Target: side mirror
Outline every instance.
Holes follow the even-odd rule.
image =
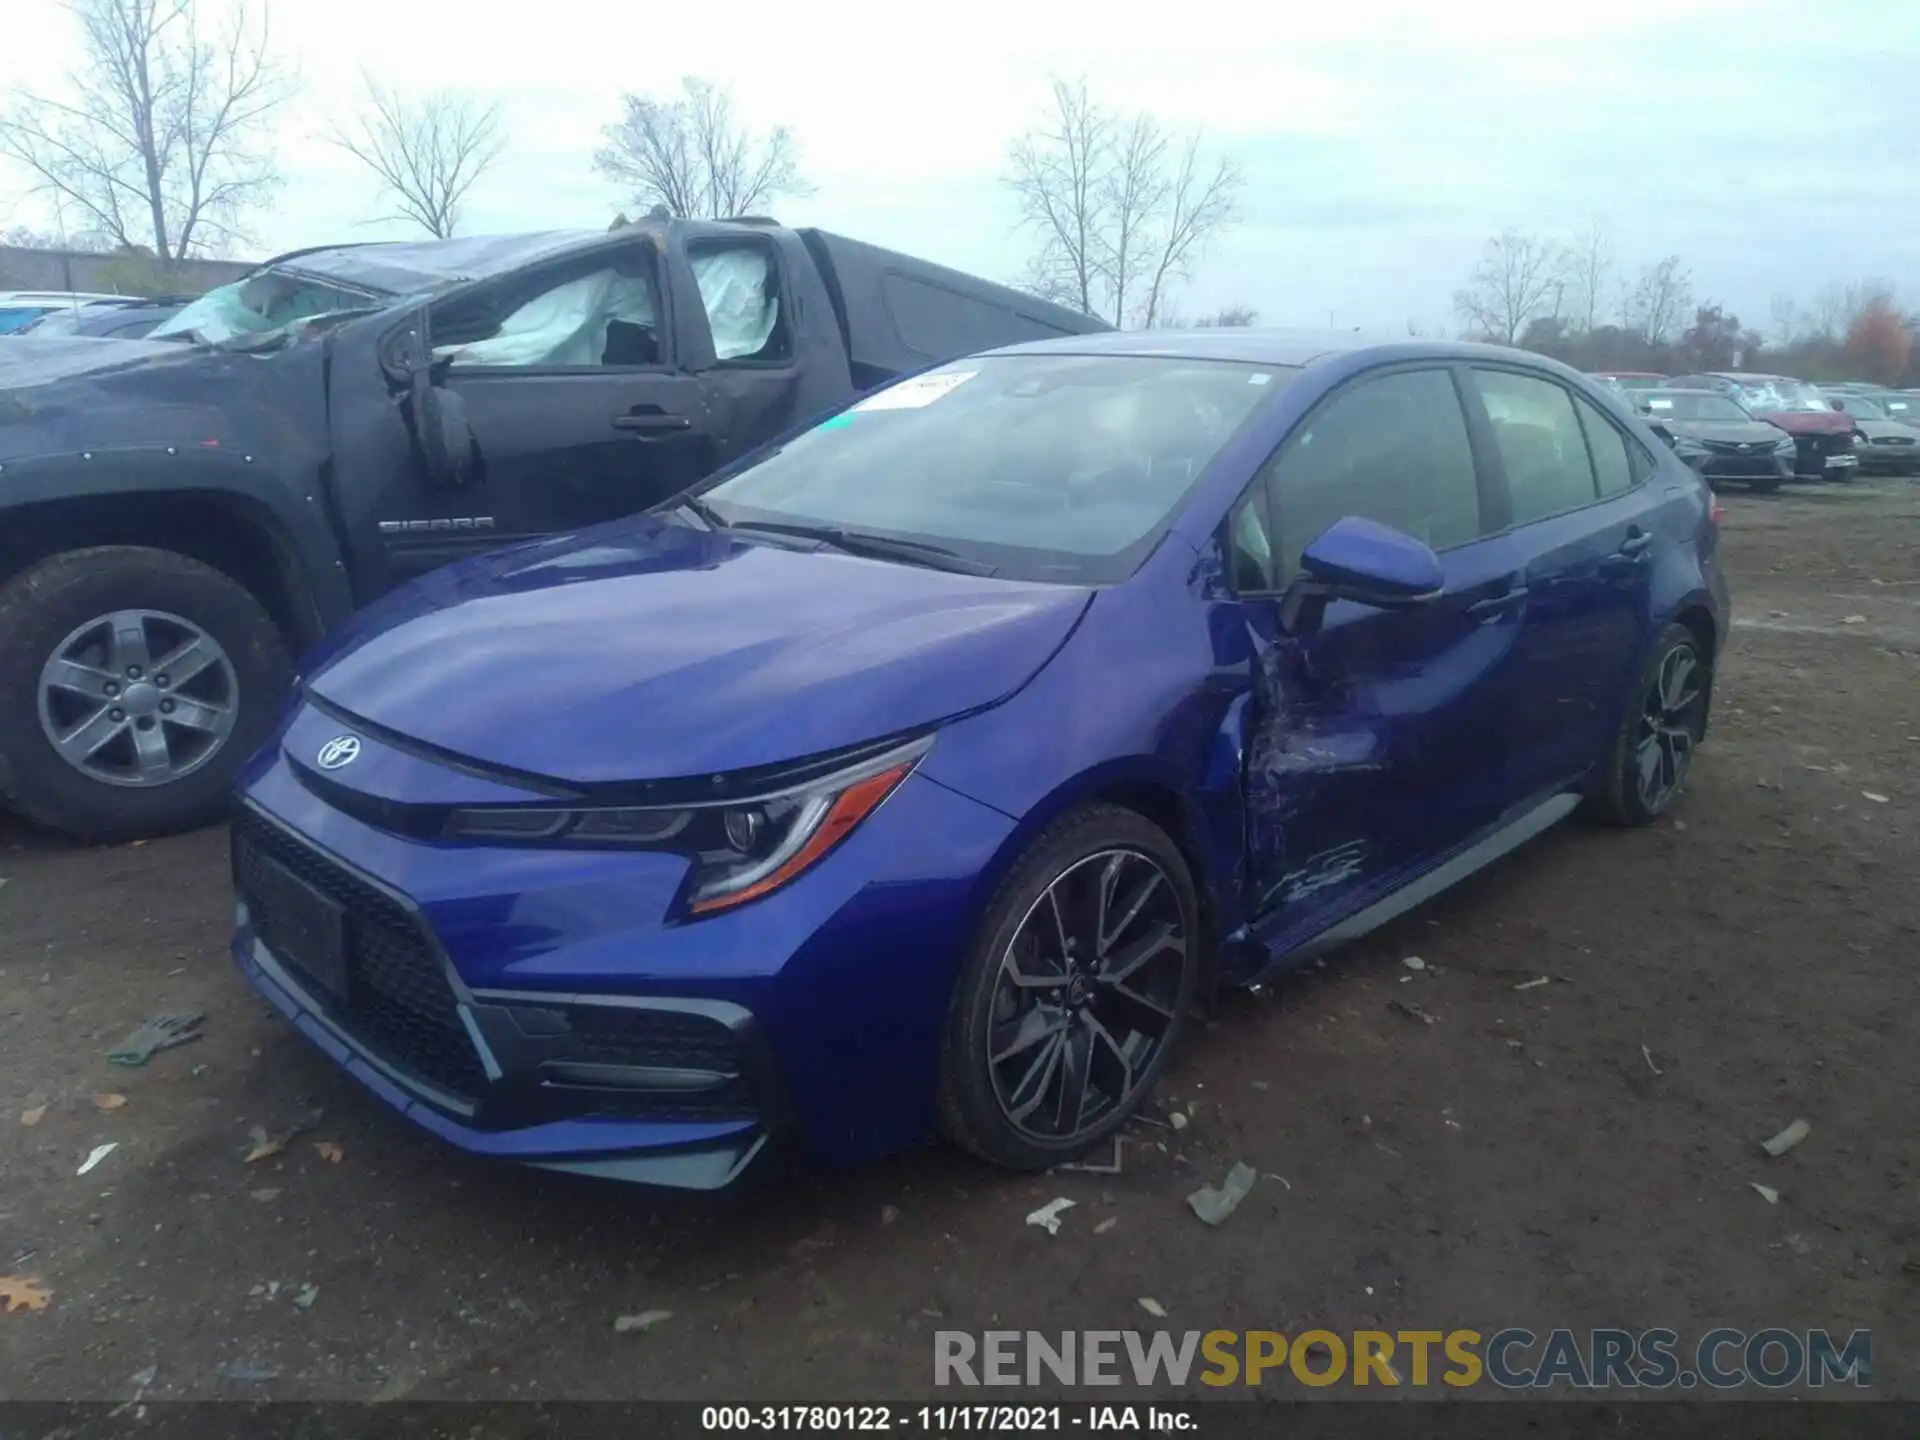
[[[1304,574],[1290,585],[1282,604],[1282,624],[1289,634],[1302,635],[1317,631],[1328,602],[1343,598],[1379,608],[1413,608],[1435,599],[1444,589],[1444,575],[1438,558],[1425,543],[1378,522],[1350,516],[1337,521],[1310,544],[1300,558]]]
[[[444,378],[449,362],[435,360],[427,324],[427,309],[420,307],[393,353],[405,386],[408,421],[428,484],[441,488],[461,488],[473,482],[478,450],[460,396],[437,383]]]

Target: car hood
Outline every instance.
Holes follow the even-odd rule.
[[[485,767],[583,785],[710,775],[799,759],[928,725],[1002,701],[1022,687],[1058,650],[1088,606],[1090,590],[983,578],[772,543],[647,518],[483,558],[427,576],[364,613],[305,682],[318,698],[374,727]]]
[[[1795,435],[1848,434],[1855,428],[1852,418],[1843,412],[1830,411],[1768,411],[1755,411],[1756,417]]]
[[[1782,429],[1772,424],[1757,420],[1695,420],[1659,419],[1660,423],[1677,435],[1683,435],[1697,439],[1739,443],[1772,442],[1776,443],[1785,438]]]
[[[194,346],[180,342],[81,336],[38,337],[29,334],[8,338],[0,347],[0,392],[23,390],[77,377],[159,363],[177,363],[194,359]]]
[[[1870,438],[1903,438],[1920,436],[1920,428],[1905,422],[1859,417],[1854,417],[1854,427]]]

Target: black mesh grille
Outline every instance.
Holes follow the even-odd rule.
[[[695,1120],[750,1117],[756,1112],[751,1084],[744,1076],[733,1032],[717,1020],[691,1013],[614,1007],[569,1007],[565,1012],[572,1041],[564,1056],[568,1062],[718,1071],[735,1076],[725,1086],[690,1094],[665,1092],[608,1094],[595,1109],[636,1118]]]
[[[276,952],[335,1023],[378,1058],[468,1103],[474,1103],[487,1083],[484,1069],[459,1016],[456,999],[439,962],[413,916],[398,902],[295,838],[247,811],[235,820],[233,837],[236,884],[270,950],[274,923],[266,888],[252,882],[264,857],[270,859],[339,906],[344,913],[345,965],[349,986],[345,1002],[328,1003],[325,989]]]

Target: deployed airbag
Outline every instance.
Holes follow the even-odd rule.
[[[435,348],[438,355],[452,355],[459,364],[494,366],[596,366],[602,364],[610,322],[620,321],[651,330],[656,322],[651,287],[644,278],[624,275],[610,269],[598,271],[542,293],[508,315],[495,335],[473,342]]]
[[[765,347],[777,320],[777,299],[768,286],[769,262],[767,252],[757,245],[696,253],[691,262],[711,330],[716,358],[723,360],[757,354]]]

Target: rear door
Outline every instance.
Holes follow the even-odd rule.
[[[1472,400],[1482,409],[1509,507],[1524,599],[1515,700],[1500,726],[1517,782],[1530,794],[1572,784],[1602,757],[1647,641],[1655,548],[1660,543],[1658,511],[1664,499],[1647,483],[1657,470],[1651,455],[1608,414],[1557,377],[1518,366],[1471,366]]]
[[[1500,817],[1514,793],[1497,733],[1515,694],[1512,668],[1520,624],[1516,554],[1505,534],[1504,497],[1481,473],[1456,371],[1445,363],[1369,372],[1338,390],[1296,427],[1229,522],[1243,619],[1256,639],[1255,713],[1245,762],[1250,904],[1283,934],[1308,933],[1379,895]],[[1318,632],[1299,638],[1281,632],[1278,598],[1299,572],[1299,553],[1333,522],[1349,514],[1377,520],[1429,543],[1440,557],[1447,584],[1441,597],[1420,608],[1388,612],[1346,601],[1330,605]]]

